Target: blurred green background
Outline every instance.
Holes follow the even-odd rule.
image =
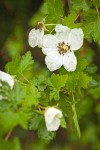
[[[57,135],[55,139],[51,142],[49,143],[45,143],[45,142],[38,139],[36,131],[35,132],[31,131],[26,131],[19,127],[15,128],[11,135],[11,136],[8,142],[3,142],[5,141],[0,140],[0,150],[19,150],[19,146],[23,150],[89,150],[100,150],[100,82],[99,82],[98,86],[94,87],[94,88],[87,91],[83,91],[82,96],[82,103],[77,110],[80,118],[79,122],[81,130],[81,137],[79,140],[76,134],[76,133],[72,132],[72,130],[70,126],[68,126],[67,130],[61,128],[58,132],[57,130]],[[0,70],[4,70],[4,68],[5,64],[9,61],[19,52],[22,54],[26,52],[27,50],[31,50],[33,57],[33,59],[37,62],[35,67],[34,74],[41,74],[43,73],[48,74],[47,70],[45,70],[44,57],[42,54],[41,50],[40,50],[36,48],[32,49],[28,44],[28,34],[29,32],[33,27],[30,22],[31,22],[34,15],[38,10],[43,2],[42,0],[19,0],[21,1],[15,0],[0,0]],[[83,43],[87,45],[87,50],[85,53],[85,55],[89,63],[94,64],[97,66],[97,74],[94,75],[94,78],[98,79],[100,81],[100,76],[99,78],[100,70],[100,46],[95,43],[96,42],[91,42],[91,44],[86,41]],[[68,6],[68,1],[65,1],[65,6],[67,12]],[[94,65],[94,70],[91,70],[91,74],[94,74],[96,68]],[[42,65],[42,70],[41,68]],[[14,140],[12,139],[15,138]]]

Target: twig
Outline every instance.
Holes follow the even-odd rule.
[[[88,46],[88,44],[85,40],[81,53],[80,54],[80,55],[82,58],[85,53]]]
[[[8,141],[8,140],[10,137],[13,130],[12,128],[7,134],[4,140],[7,141]]]
[[[96,9],[98,17],[99,18],[100,18],[99,11],[98,7],[96,5]]]

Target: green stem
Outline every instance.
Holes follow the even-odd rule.
[[[54,26],[58,24],[56,24],[45,24],[45,26]]]

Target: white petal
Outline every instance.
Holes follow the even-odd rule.
[[[57,24],[55,28],[55,31],[58,32],[66,32],[70,30],[71,29],[66,26],[60,25],[62,24]]]
[[[57,131],[60,125],[60,120],[56,118],[55,117],[54,121],[53,121],[50,123],[47,122],[46,125],[48,131]]]
[[[42,50],[43,54],[48,55],[50,54],[48,53],[57,52],[58,50],[58,48],[57,47],[49,48],[44,48],[43,46]]]
[[[4,82],[7,82],[8,84],[11,88],[12,89],[14,85],[14,81],[12,77],[8,74],[4,72],[0,71],[0,80]]]
[[[72,29],[69,36],[69,41],[68,42],[71,47],[71,50],[77,50],[83,45],[83,41],[84,35],[82,29]]]
[[[56,37],[54,36],[56,35],[47,34],[49,35],[44,35],[43,38],[43,46],[44,48],[48,48],[57,47],[58,43],[58,41]]]
[[[59,43],[65,42],[66,45],[68,43],[69,35],[70,31],[66,31],[68,32],[63,33],[65,32],[57,33],[56,32],[55,36],[59,41]]]
[[[61,111],[55,108],[51,107],[47,109],[44,115],[47,129],[49,131],[55,131],[59,128],[60,124],[60,118],[63,116]]]
[[[41,30],[38,36],[38,47],[42,48],[43,42],[44,30]]]
[[[75,71],[77,63],[77,61],[76,57],[73,52],[68,52],[64,55],[63,60],[63,64],[65,69],[70,72],[73,71]]]
[[[61,55],[57,52],[52,52],[54,53],[51,53],[45,57],[45,62],[47,66],[47,67],[50,71],[54,71],[58,69],[62,66],[63,62],[63,56]]]
[[[37,44],[40,48],[42,44],[42,39],[44,34],[44,30],[36,29],[32,29],[29,34],[29,40],[28,41],[30,46],[33,47],[37,46]]]

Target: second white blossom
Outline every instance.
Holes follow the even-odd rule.
[[[60,125],[60,120],[63,116],[61,111],[55,108],[51,107],[47,109],[44,115],[47,129],[49,131],[54,131],[58,130],[58,129]]]
[[[84,37],[82,29],[71,29],[65,26],[58,24],[55,28],[56,33],[55,35],[47,34],[49,35],[44,35],[43,38],[42,44],[43,44],[42,48],[42,52],[46,55],[45,62],[47,66],[50,71],[54,71],[58,69],[63,65],[66,70],[70,72],[71,71],[75,71],[77,63],[77,61],[76,57],[74,53],[74,51],[79,49],[83,44],[83,37]]]

